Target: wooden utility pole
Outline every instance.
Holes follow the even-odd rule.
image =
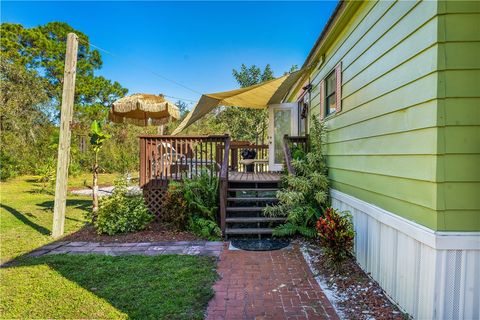
[[[68,177],[68,170],[70,158],[71,130],[70,126],[72,121],[75,88],[76,70],[78,46],[78,39],[77,35],[73,33],[68,33],[67,40],[63,86],[59,142],[58,147],[58,156],[56,180],[55,197],[52,236],[56,238],[64,234],[64,226],[66,206],[67,187]]]

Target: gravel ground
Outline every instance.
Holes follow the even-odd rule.
[[[322,250],[319,244],[303,242],[302,249],[304,256],[308,261],[320,285],[336,309],[338,314],[344,319],[362,319],[366,320],[377,319],[409,319],[408,315],[399,310],[399,308],[390,301],[378,283],[369,277],[358,265],[353,257],[346,260],[340,267],[336,268],[332,267],[323,256]]]

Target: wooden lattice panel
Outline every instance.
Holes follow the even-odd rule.
[[[144,188],[143,192],[145,203],[147,206],[150,212],[154,214],[155,216],[160,217],[163,213],[163,203],[167,195],[167,187],[162,187],[164,188]]]

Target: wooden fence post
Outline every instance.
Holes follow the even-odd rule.
[[[58,154],[54,209],[52,235],[55,239],[64,234],[64,226],[66,206],[67,187],[68,179],[68,170],[70,158],[71,130],[70,126],[72,121],[75,87],[76,69],[78,46],[78,37],[73,33],[68,33],[67,40],[63,86],[61,112],[60,133],[59,137]]]

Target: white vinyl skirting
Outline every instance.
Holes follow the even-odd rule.
[[[332,204],[337,209],[350,211],[353,216],[355,231],[355,253],[359,265],[375,279],[395,302],[415,319],[480,319],[480,232],[436,232],[399,216],[337,190],[331,190]]]

